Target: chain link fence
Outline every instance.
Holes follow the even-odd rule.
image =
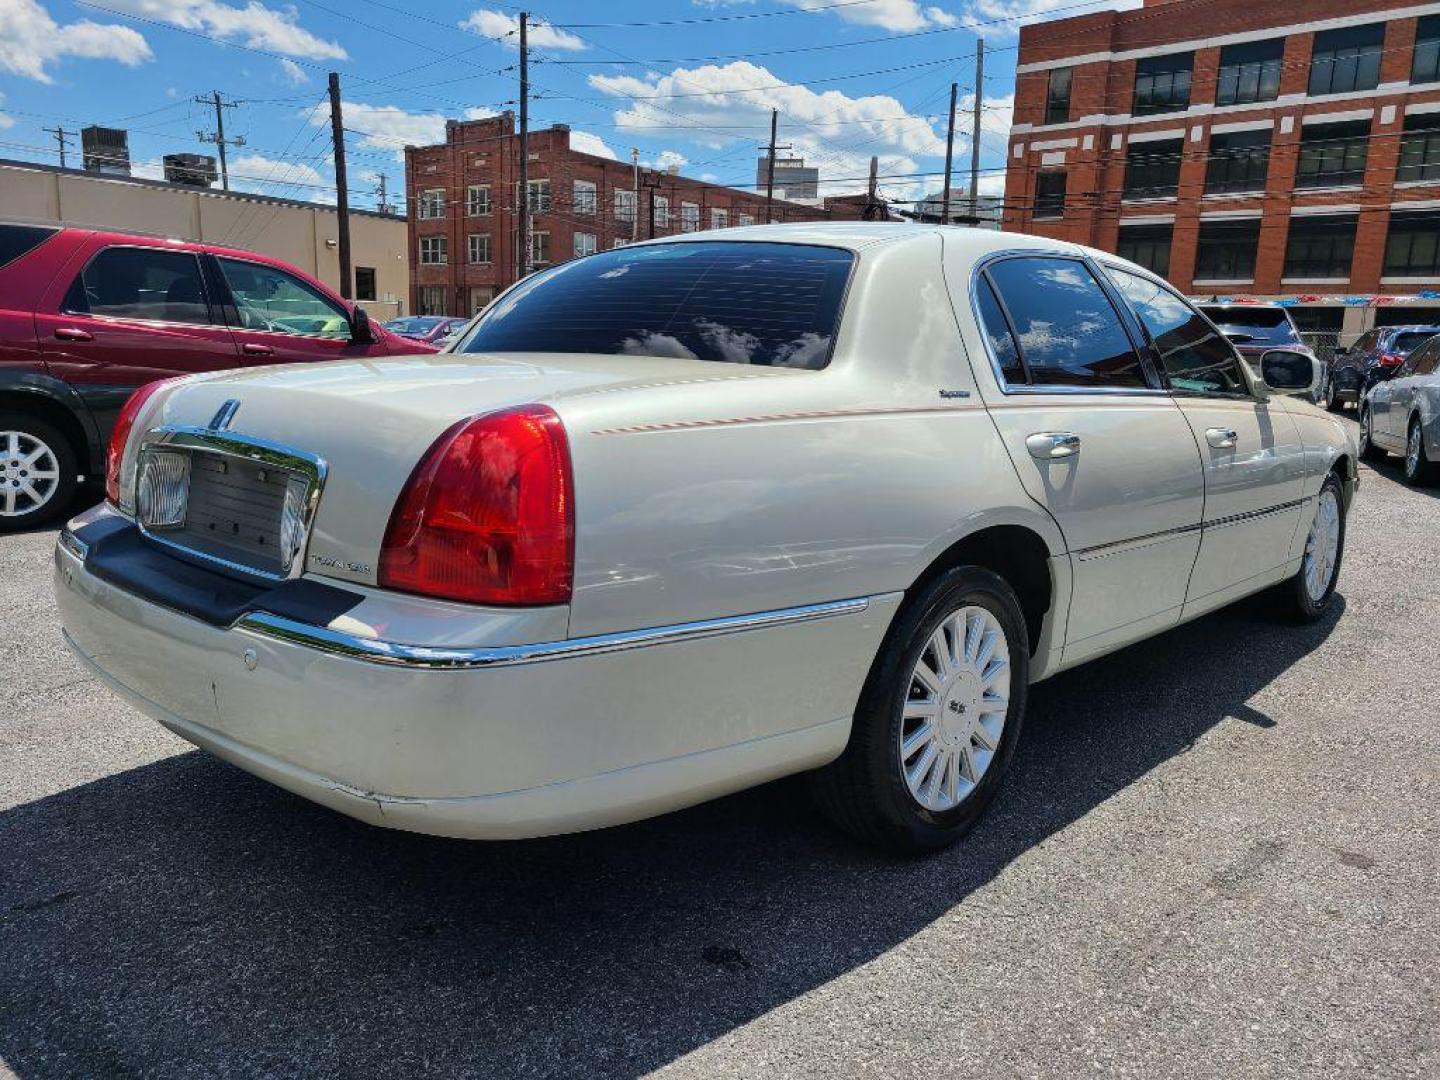
[[[1328,366],[1337,348],[1341,346],[1342,333],[1336,331],[1303,331],[1299,334],[1302,340],[1324,364]]]

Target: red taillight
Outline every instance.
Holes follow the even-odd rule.
[[[1380,356],[1377,362],[1380,367],[1397,367],[1404,363],[1405,357],[1399,354],[1384,353]]]
[[[106,463],[106,494],[109,502],[117,507],[121,504],[120,493],[121,469],[128,440],[137,417],[150,397],[167,382],[173,380],[158,380],[138,387],[130,396],[122,407],[112,430],[107,450]]]
[[[573,481],[567,436],[559,417],[545,405],[529,405],[458,422],[433,444],[412,473],[393,510],[380,553],[378,581],[382,587],[478,604],[533,605],[569,602],[572,588],[574,537]]]

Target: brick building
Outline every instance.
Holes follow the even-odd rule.
[[[479,310],[519,276],[519,141],[512,112],[476,121],[448,121],[445,144],[405,148],[412,274],[412,309],[418,313],[468,314]],[[765,196],[642,168],[637,172],[633,165],[571,149],[569,127],[557,125],[529,133],[529,192],[532,215],[532,267],[539,268],[639,239],[765,222]],[[773,217],[776,222],[864,217],[866,200],[839,198],[817,205],[775,200]]]
[[[1440,320],[1440,302],[1421,295],[1440,289],[1440,5],[1395,0],[1318,0],[1299,6],[1239,0],[1148,0],[1142,9],[1096,13],[1025,27],[1020,36],[1015,113],[1006,178],[1005,228],[1072,240],[1119,253],[1163,274],[1192,296],[1238,295],[1287,300],[1304,329],[1343,330],[1347,339],[1373,324]]]

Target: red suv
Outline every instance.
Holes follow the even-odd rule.
[[[159,238],[66,227],[0,223],[0,533],[41,523],[65,512],[78,482],[103,475],[104,448],[118,410],[136,387],[160,378],[243,366],[434,352],[432,348],[388,332],[322,284],[288,264],[253,253]]]

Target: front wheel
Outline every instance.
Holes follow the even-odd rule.
[[[1297,574],[1281,587],[1286,610],[1300,622],[1312,622],[1322,617],[1333,601],[1344,549],[1345,523],[1341,485],[1338,477],[1332,472],[1327,477],[1316,499],[1314,514],[1307,536],[1301,566]]]
[[[1026,705],[1029,653],[1024,617],[1012,587],[1001,576],[981,567],[963,566],[943,574],[909,602],[898,617],[862,691],[848,746],[840,758],[814,775],[812,786],[820,807],[835,823],[862,841],[903,854],[923,854],[949,845],[974,826],[996,795],[1018,739]]]
[[[1403,471],[1406,482],[1413,486],[1425,486],[1434,481],[1436,470],[1436,464],[1428,459],[1424,445],[1423,430],[1420,420],[1417,416],[1411,422],[1408,430],[1406,451]]]
[[[50,424],[25,413],[0,413],[0,533],[44,525],[66,512],[78,482],[75,454],[65,436]]]

